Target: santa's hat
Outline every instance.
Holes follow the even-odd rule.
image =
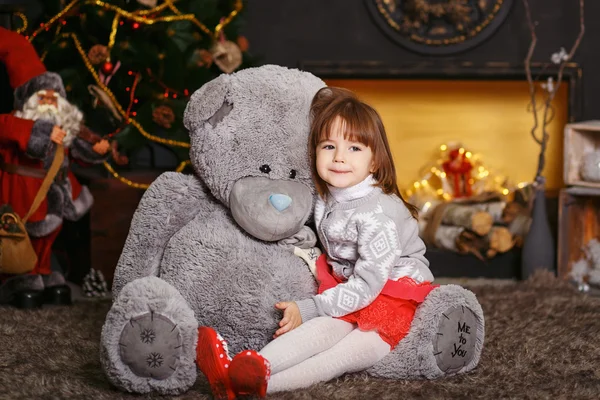
[[[14,90],[14,106],[16,110],[21,110],[25,102],[34,94],[40,90],[47,89],[52,89],[59,93],[61,96],[66,97],[65,89],[61,77],[56,73],[46,71],[46,70],[34,48],[25,37],[13,31],[0,27],[0,60],[6,67],[11,86]]]

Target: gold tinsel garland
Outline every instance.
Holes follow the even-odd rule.
[[[137,183],[125,178],[117,173],[114,169],[108,162],[104,162],[105,167],[114,178],[127,185],[139,189],[148,189],[150,184]],[[182,172],[187,166],[192,163],[188,160],[181,162],[175,170],[175,172]]]
[[[23,13],[19,12],[15,12],[14,15],[20,18],[22,22],[22,26],[15,31],[20,34],[24,32],[28,27],[28,21],[26,17]]]
[[[87,4],[94,4],[101,8],[115,12],[107,47],[110,51],[114,45],[120,19],[123,18],[147,25],[151,25],[158,22],[168,22],[186,20],[192,22],[206,34],[212,36],[213,40],[217,40],[221,32],[237,15],[243,8],[242,0],[236,0],[233,11],[217,25],[212,32],[192,14],[182,14],[173,3],[177,0],[166,0],[160,5],[153,8],[132,13],[111,4],[98,0],[72,0],[64,9],[34,31],[31,35],[27,37],[30,42],[41,32],[49,29],[76,5],[80,3]],[[103,83],[88,57],[75,33],[63,33],[57,37],[62,38],[71,38],[86,67],[96,82],[99,88],[103,90],[113,103],[118,112],[146,138],[154,142],[176,147],[190,148],[190,143],[161,138],[148,133],[138,121],[128,115],[109,88]],[[104,167],[118,180],[131,187],[147,189],[149,185],[133,182],[119,175],[108,162],[104,162]],[[148,18],[147,15],[161,12],[167,8],[176,14],[164,17]],[[176,172],[181,172],[191,161],[185,160],[177,167]],[[24,26],[20,29],[21,33],[27,26],[27,19],[21,14]]]

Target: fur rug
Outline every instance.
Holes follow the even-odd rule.
[[[467,287],[475,293],[482,305],[486,319],[486,339],[480,364],[473,373],[436,381],[388,381],[374,379],[358,374],[293,392],[270,395],[268,399],[352,399],[441,398],[596,399],[600,390],[600,298],[577,293],[569,284],[539,273],[534,279],[523,283]],[[100,331],[111,301],[78,301],[73,307],[51,308],[27,312],[0,306],[0,399],[62,399],[81,398],[100,399],[141,398],[136,396],[118,392],[108,384],[100,367],[98,354]],[[210,391],[201,375],[193,388],[178,399],[211,399]]]

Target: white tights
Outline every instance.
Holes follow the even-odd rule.
[[[307,387],[315,383],[327,381],[340,376],[345,373],[362,371],[372,366],[390,352],[390,346],[375,332],[367,332],[356,329],[355,325],[341,320],[329,317],[319,317],[308,321],[297,328],[277,338],[265,346],[259,353],[271,363],[271,376],[267,389],[269,393]]]

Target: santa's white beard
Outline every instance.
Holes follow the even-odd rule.
[[[58,107],[48,104],[39,105],[38,94],[33,94],[24,105],[22,111],[18,111],[14,114],[20,118],[32,120],[36,121],[41,119],[49,121],[60,127],[67,133],[63,140],[63,146],[68,147],[79,132],[81,123],[83,119],[83,115],[79,109],[60,96],[57,99]]]

